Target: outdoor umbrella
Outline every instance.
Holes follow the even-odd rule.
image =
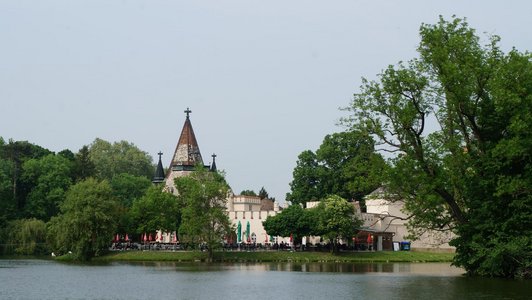
[[[239,220],[237,227],[237,243],[240,243],[241,242],[241,238],[242,226],[240,221]]]
[[[150,243],[153,239],[151,232],[148,237],[148,241],[150,241]]]
[[[128,242],[129,240],[128,234],[126,233],[125,237],[125,241]]]
[[[145,232],[142,238],[145,243],[147,240],[147,236]]]
[[[247,221],[246,230],[246,238],[249,243],[250,241],[250,225],[249,221]]]

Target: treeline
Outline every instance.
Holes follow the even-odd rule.
[[[154,172],[154,167],[151,156],[137,148],[134,144],[124,141],[112,143],[101,139],[96,139],[89,145],[84,146],[75,153],[69,150],[64,150],[57,153],[26,141],[6,141],[0,137],[0,220],[0,249],[3,254],[47,254],[52,243],[49,233],[50,225],[54,218],[68,210],[69,198],[76,198],[82,188],[86,190],[91,186],[97,187],[98,192],[104,199],[103,203],[111,204],[105,214],[111,218],[116,230],[133,232],[137,229],[132,223],[130,211],[135,200],[144,196],[151,185],[151,178]],[[55,232],[59,236],[61,232]]]

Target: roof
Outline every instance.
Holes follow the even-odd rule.
[[[159,155],[159,159],[158,163],[154,177],[152,181],[154,183],[159,183],[163,182],[165,178],[164,169],[162,165],[161,156],[162,156],[162,152],[159,152],[158,155]]]
[[[181,134],[176,147],[171,163],[171,168],[173,169],[177,167],[193,167],[198,164],[203,165],[203,161],[198,144],[189,116],[190,110],[187,108],[186,112],[187,114],[185,122],[182,129]]]

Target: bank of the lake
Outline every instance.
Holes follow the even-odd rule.
[[[389,251],[371,252],[344,252],[337,254],[333,254],[326,252],[291,252],[287,251],[247,252],[233,251],[235,252],[215,252],[214,259],[215,262],[340,262],[344,263],[355,262],[375,263],[382,262],[451,262],[455,253],[445,253],[425,252],[407,251],[393,252]],[[207,260],[207,252],[189,251],[163,252],[155,251],[123,251],[121,252],[113,252],[93,259],[97,262],[126,261],[162,261],[185,262],[199,262]],[[68,257],[61,257],[62,260],[68,260]]]

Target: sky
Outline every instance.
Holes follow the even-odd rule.
[[[74,152],[100,138],[112,142],[126,139],[156,159],[159,151],[163,152],[163,166],[168,167],[185,119],[184,109],[192,109],[190,117],[204,161],[209,164],[212,152],[217,154],[217,168],[225,170],[227,179],[235,193],[249,189],[257,191],[262,187],[283,204],[299,153],[305,150],[316,151],[326,135],[345,130],[337,121],[347,113],[338,109],[348,106],[363,77],[372,79],[387,66],[416,57],[420,24],[436,24],[440,15],[449,20],[451,16],[464,17],[481,37],[493,34],[501,36],[501,47],[505,52],[514,47],[521,51],[532,50],[532,1],[410,1],[348,0],[344,1],[212,0],[199,1],[159,0],[62,0],[0,0],[0,136],[6,139],[25,140],[57,152],[67,148]]]

